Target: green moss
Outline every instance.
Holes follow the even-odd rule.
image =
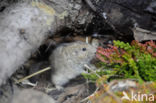
[[[122,42],[123,41],[114,41],[114,46],[110,46],[110,48],[105,49],[100,47],[100,48],[97,49],[97,58],[102,61],[97,65],[97,66],[104,69],[99,70],[101,71],[99,72],[95,72],[101,76],[103,75],[107,75],[111,76],[115,75],[122,76],[122,78],[132,78],[136,79],[141,82],[144,81],[156,81],[156,46],[155,42],[151,41],[144,44],[142,44],[136,41],[133,41],[131,44]],[[89,73],[91,74],[83,74],[85,78],[90,79],[95,82],[99,77],[94,73]],[[109,70],[109,74],[108,72]]]

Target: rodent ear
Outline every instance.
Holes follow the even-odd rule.
[[[91,41],[91,45],[96,48],[100,45],[98,44],[100,44],[98,39],[94,39]]]

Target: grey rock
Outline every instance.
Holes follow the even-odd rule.
[[[18,4],[14,4],[4,10],[4,12],[0,14],[0,59],[0,85],[5,82],[6,79],[11,76],[12,73],[16,70],[30,57],[31,53],[32,53],[38,48],[48,35],[47,32],[49,30],[50,26],[45,23],[48,18],[51,17],[37,8],[27,3],[16,3]]]
[[[113,85],[109,87],[112,87],[109,89],[112,89],[110,90],[114,92],[117,91],[122,91],[127,90],[131,88],[135,88],[137,86],[135,81],[131,80],[127,80],[129,79],[125,80],[121,80],[117,81],[117,80],[111,82],[110,85]]]
[[[147,8],[145,10],[151,13],[156,14],[156,1],[152,1],[154,2],[151,2]]]
[[[18,90],[17,86],[12,84],[12,83],[8,81],[7,83],[0,86],[0,103],[8,103],[11,99],[14,94],[14,92]]]
[[[14,95],[12,100],[11,103],[57,103],[54,99],[47,95],[41,92],[31,89],[26,89],[22,90],[18,92],[15,94]]]

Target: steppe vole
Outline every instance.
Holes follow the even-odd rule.
[[[62,88],[63,85],[69,82],[69,80],[74,78],[82,73],[86,72],[85,71],[84,68],[84,64],[92,65],[90,63],[90,62],[93,58],[95,54],[96,50],[96,47],[84,42],[77,41],[75,42],[62,44],[56,48],[53,52],[50,57],[50,60],[52,68],[52,75],[51,77],[52,81],[58,89]]]

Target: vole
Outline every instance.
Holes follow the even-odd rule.
[[[50,60],[52,69],[52,73],[51,80],[52,78],[52,83],[54,83],[57,89],[62,89],[65,84],[69,82],[69,80],[74,78],[82,73],[84,73],[85,72],[84,67],[85,64],[91,65],[90,62],[93,58],[95,56],[96,48],[96,47],[84,42],[79,41],[75,41],[77,42],[67,43],[62,44],[55,49],[52,53],[50,57]],[[95,69],[95,68],[92,64],[92,68]]]

